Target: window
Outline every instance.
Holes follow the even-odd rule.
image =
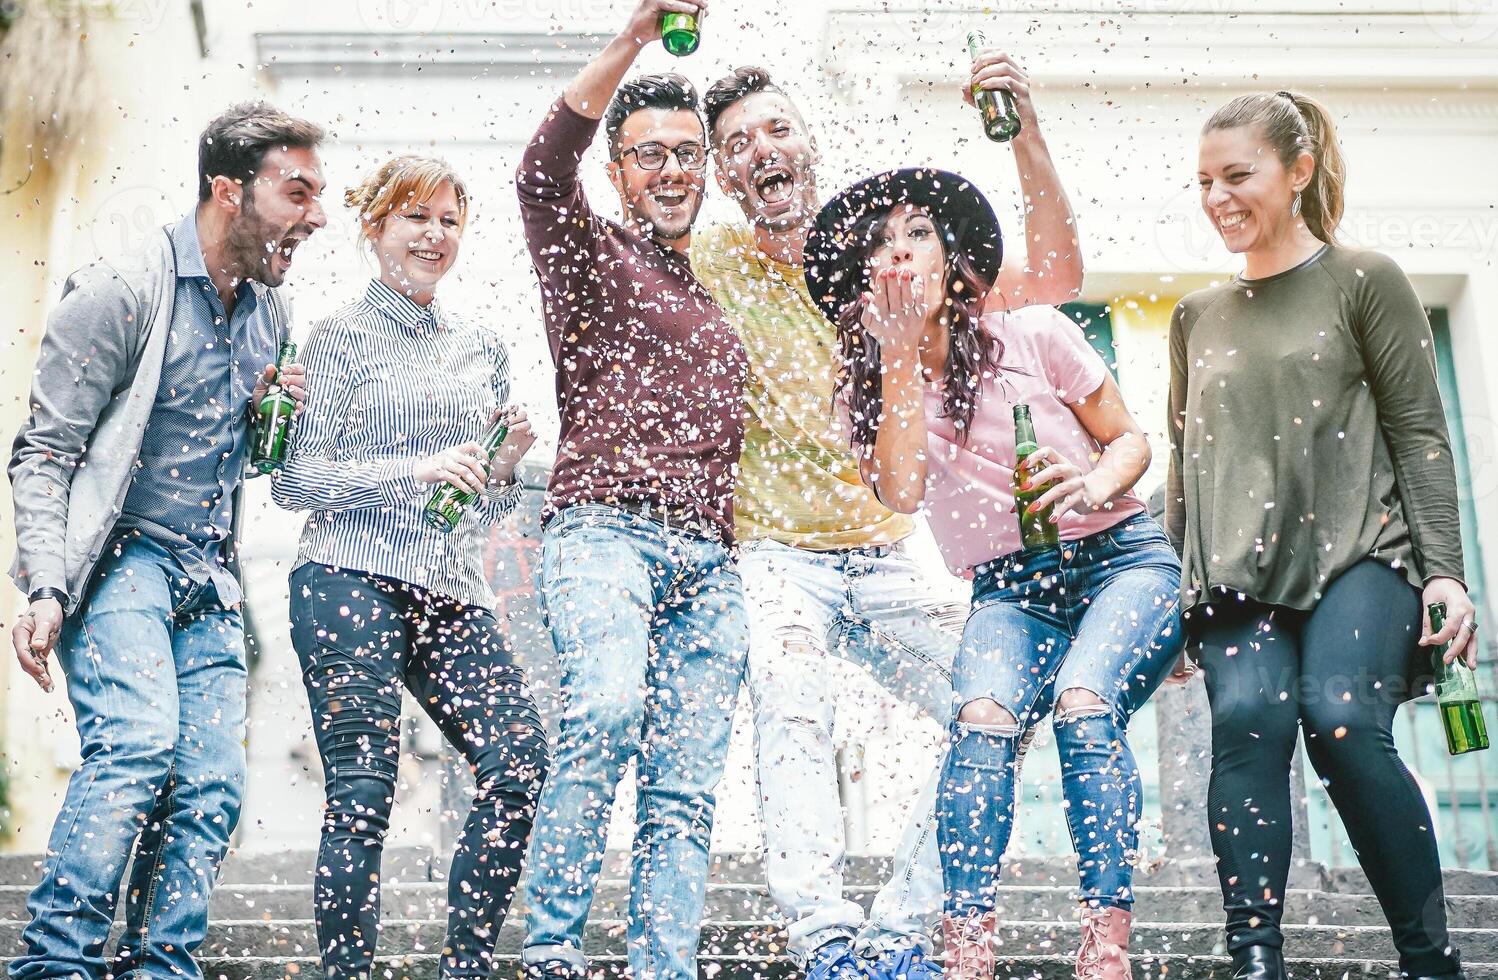
[[[1089,343],[1100,356],[1112,374],[1117,378],[1117,354],[1114,340],[1110,306],[1102,304],[1074,302],[1062,305],[1058,308],[1079,325]]]

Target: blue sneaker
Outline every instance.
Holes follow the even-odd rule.
[[[943,973],[941,966],[927,958],[918,945],[885,949],[866,967],[873,980],[941,980]]]
[[[834,939],[821,946],[808,958],[806,980],[874,980],[874,976],[866,967],[863,960],[854,953],[850,941],[845,939]]]

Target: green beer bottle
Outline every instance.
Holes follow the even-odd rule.
[[[984,130],[989,139],[998,142],[1005,142],[1014,138],[1021,130],[1021,120],[1012,94],[1008,90],[990,91],[974,85],[972,92],[977,107],[981,114]],[[987,43],[982,31],[971,31],[967,38],[970,57],[976,59],[981,48]]]
[[[1014,496],[1020,527],[1022,547],[1027,550],[1059,548],[1059,527],[1050,520],[1054,505],[1048,505],[1041,511],[1033,514],[1028,512],[1029,505],[1043,494],[1045,488],[1033,487],[1026,491],[1020,486],[1044,468],[1043,460],[1030,464],[1028,459],[1039,449],[1028,404],[1021,403],[1014,406],[1016,456]]]
[[[433,494],[424,509],[424,520],[429,526],[444,532],[449,532],[458,525],[466,510],[477,498],[477,494],[443,482]],[[507,436],[508,424],[506,418],[499,418],[480,439],[483,450],[490,463]]]
[[[1436,694],[1450,755],[1457,755],[1489,748],[1490,743],[1481,709],[1475,673],[1461,658],[1449,664],[1444,662],[1444,656],[1449,646],[1447,642],[1433,653],[1433,666],[1436,682]],[[1439,632],[1444,626],[1446,615],[1446,604],[1438,602],[1429,605],[1428,612],[1432,633]]]
[[[270,473],[284,464],[289,447],[289,431],[296,405],[295,399],[279,383],[282,371],[296,359],[296,343],[288,341],[280,346],[276,368],[276,377],[259,406],[255,423],[251,459],[252,465],[263,474]]]
[[[671,54],[680,57],[688,56],[697,50],[700,42],[700,34],[697,17],[693,14],[672,12],[663,15],[661,24],[662,42],[667,51]]]

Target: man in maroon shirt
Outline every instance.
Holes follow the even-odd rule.
[[[586,966],[581,940],[601,865],[615,788],[632,759],[637,765],[638,813],[629,915],[629,962],[635,976],[655,980],[694,980],[714,804],[747,650],[747,625],[733,545],[732,491],[742,438],[741,397],[747,362],[735,332],[691,270],[686,251],[705,187],[706,143],[694,88],[680,75],[643,76],[619,86],[642,46],[659,38],[663,13],[701,11],[698,0],[642,0],[625,29],[570,84],[526,149],[516,180],[528,246],[541,286],[546,329],[557,372],[561,434],[543,518],[542,597],[562,670],[563,714],[553,768],[540,800],[527,887],[528,933],[522,958],[531,977],[581,977]],[[609,176],[624,209],[622,224],[594,213],[578,180],[579,161],[603,120],[606,127]]]

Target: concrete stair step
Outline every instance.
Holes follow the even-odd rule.
[[[316,851],[306,849],[276,852],[232,851],[224,866],[220,884],[278,883],[283,884],[311,883],[316,862]],[[387,881],[436,881],[445,879],[447,859],[424,847],[387,849],[382,862],[382,877]],[[1072,856],[1040,856],[1011,859],[1004,867],[1005,884],[1069,885],[1075,881],[1076,863]],[[1217,885],[1210,859],[1189,861],[1166,861],[1153,868],[1140,868],[1135,879],[1139,885]],[[1294,869],[1291,885],[1347,894],[1371,894],[1366,877],[1359,868],[1323,869],[1315,866]],[[758,854],[721,853],[713,855],[709,882],[727,884],[761,884],[764,880],[764,863]],[[1446,895],[1498,895],[1498,872],[1447,868],[1443,880]],[[879,886],[889,877],[892,862],[888,857],[852,856],[845,862],[844,879],[848,886]],[[0,855],[0,884],[33,884],[40,874],[41,858],[37,855]],[[607,878],[629,878],[628,854],[611,851],[605,858],[603,875]]]
[[[318,950],[315,928],[310,920],[214,921],[198,956],[216,958],[316,956]],[[1352,961],[1397,959],[1385,926],[1340,927],[1297,925],[1285,927],[1287,949],[1313,952],[1322,958]],[[1211,956],[1224,954],[1221,924],[1200,922],[1171,924],[1135,924],[1130,948],[1137,955]],[[786,955],[786,936],[782,928],[761,921],[708,923],[703,930],[700,948],[704,955],[757,957],[769,961]],[[1074,919],[1036,921],[1005,920],[997,932],[996,943],[1000,956],[1072,954],[1080,936]],[[378,948],[404,953],[434,952],[442,948],[446,925],[438,920],[383,920]],[[1454,929],[1451,936],[1467,964],[1498,963],[1498,928]],[[626,951],[626,922],[621,919],[598,919],[590,923],[583,939],[589,955],[622,956]],[[498,952],[518,955],[524,936],[523,919],[511,917],[500,930]],[[20,950],[22,923],[0,923],[0,949]]]
[[[220,884],[212,897],[211,918],[228,921],[305,919],[311,916],[313,897],[311,884]],[[1384,926],[1383,916],[1374,897],[1292,889],[1287,898],[1285,922],[1343,927]],[[1216,887],[1172,887],[1142,886],[1135,891],[1138,921],[1165,924],[1221,921],[1221,897]],[[1069,921],[1074,909],[1072,886],[1005,886],[997,889],[1001,915],[1004,919]],[[704,917],[710,921],[773,921],[775,907],[762,884],[718,884],[708,886]],[[446,916],[446,883],[401,882],[386,880],[382,890],[382,913],[386,919],[439,920]],[[1448,896],[1448,919],[1452,928],[1482,928],[1498,924],[1498,895]],[[624,918],[628,912],[628,880],[601,880],[592,911],[600,919]],[[0,922],[22,922],[26,919],[24,908],[30,885],[0,885]],[[868,910],[878,889],[862,886],[845,889],[845,895]],[[518,898],[509,918],[517,922],[524,916],[525,904]]]
[[[232,884],[311,884],[316,860],[316,852],[307,848],[287,851],[233,851],[224,862],[219,881],[220,886]],[[444,862],[435,861],[432,849],[420,847],[386,848],[382,861],[382,876],[385,880],[430,881],[444,873],[446,868],[433,869]],[[0,884],[34,885],[40,878],[42,856],[35,854],[0,854]]]
[[[207,957],[199,962],[209,980],[312,980],[321,974],[319,963],[314,957]],[[1231,980],[1230,962],[1226,956],[1195,956],[1165,954],[1133,956],[1133,970],[1136,980]],[[799,980],[803,974],[788,958],[769,961],[754,956],[704,955],[698,959],[702,977],[714,980]],[[1398,973],[1392,962],[1305,957],[1288,959],[1289,972],[1297,980],[1396,980]],[[1071,954],[1002,956],[995,976],[1000,980],[1072,980],[1074,964]],[[437,980],[437,956],[434,952],[377,958],[372,980]],[[626,980],[624,956],[598,956],[591,960],[590,980]],[[493,976],[506,980],[518,977],[520,970],[517,956],[498,957]],[[1468,980],[1498,980],[1498,965],[1485,964],[1468,967]],[[8,963],[0,958],[0,970]]]

